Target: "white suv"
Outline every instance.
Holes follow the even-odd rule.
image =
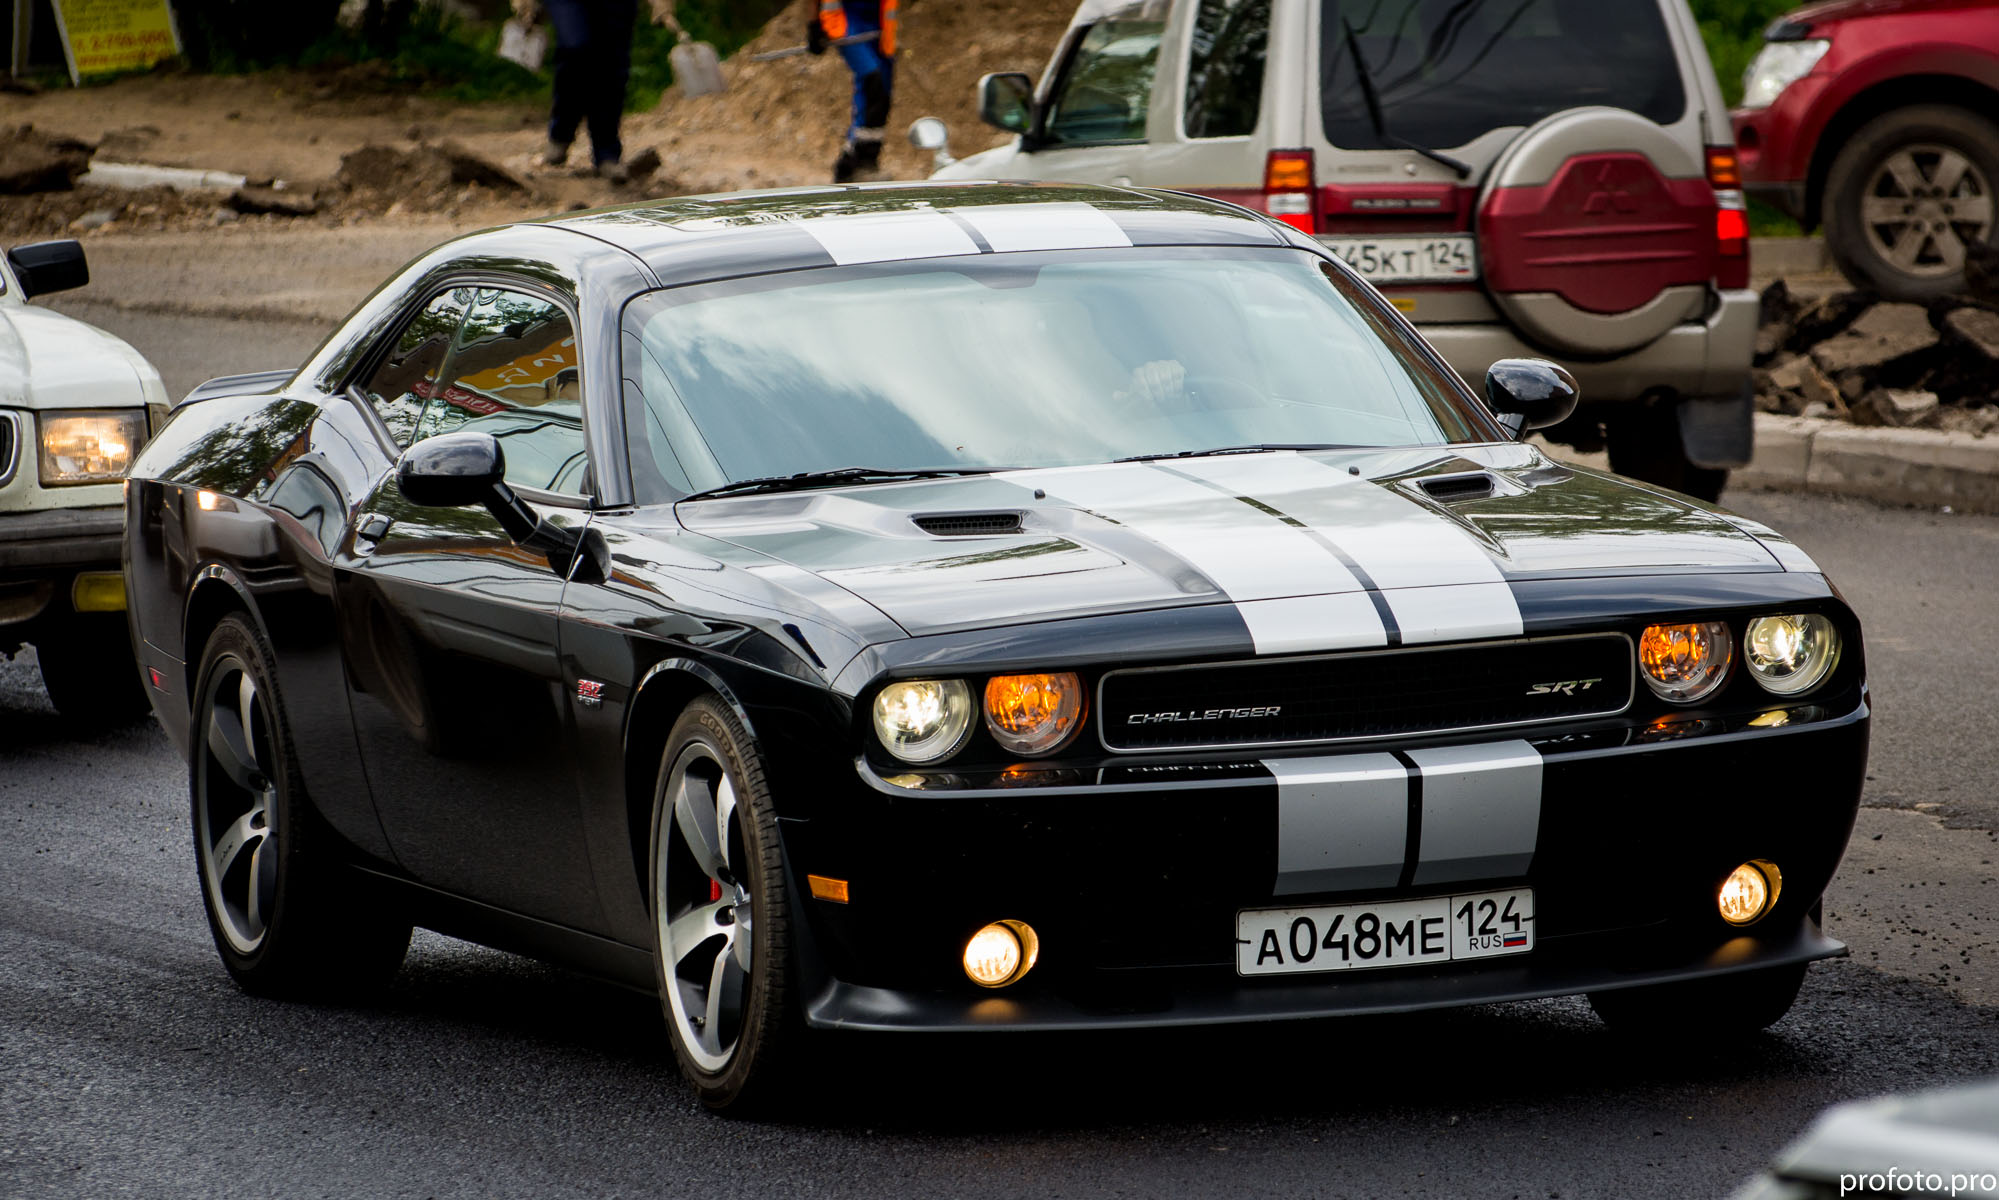
[[[936,122],[918,122],[911,139],[940,150],[939,178],[1053,179],[1181,189],[1232,200],[1313,233],[1374,282],[1470,382],[1501,358],[1536,356],[1560,360],[1581,382],[1585,408],[1552,435],[1589,448],[1606,438],[1615,469],[1711,499],[1752,450],[1750,374],[1758,300],[1748,287],[1747,226],[1728,114],[1685,0],[1084,0],[1037,87],[1024,74],[987,75],[979,85],[982,117],[1018,135],[1011,144],[950,163]]]
[[[27,303],[32,297],[83,285],[89,277],[82,246],[72,240],[17,247],[0,258],[0,655],[10,654],[25,643],[35,645],[49,698],[66,718],[102,721],[136,717],[148,709],[131,652],[120,563],[123,527],[123,478],[130,461],[166,412],[166,393],[158,371],[126,343],[90,325]]]

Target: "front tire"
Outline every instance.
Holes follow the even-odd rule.
[[[403,961],[413,928],[346,872],[336,855],[333,833],[313,813],[293,750],[289,725],[275,681],[274,657],[260,633],[242,616],[233,614],[222,619],[205,647],[197,676],[190,781],[197,873],[212,934],[225,967],[240,986],[254,994],[318,1000],[354,994],[385,981]]]
[[[1688,458],[1683,444],[1676,407],[1667,401],[1629,405],[1608,415],[1605,422],[1608,459],[1613,472],[1665,487],[1710,503],[1716,503],[1729,477],[1728,470],[1696,466]]]
[[[56,634],[35,643],[44,686],[52,704],[67,722],[106,727],[133,722],[151,711],[149,701],[141,684],[126,622],[119,616],[82,615],[68,620]]]
[[[1920,302],[1965,291],[1965,245],[1995,241],[1995,187],[1999,187],[1999,126],[1971,111],[1947,105],[1919,105],[1888,112],[1866,123],[1850,137],[1835,158],[1827,176],[1823,212],[1828,250],[1847,279],[1891,299]]]
[[[1674,983],[1589,993],[1588,1000],[1601,1020],[1618,1032],[1642,1035],[1683,1034],[1710,1037],[1745,1037],[1765,1029],[1785,1016],[1796,1001],[1808,964],[1797,964]]]
[[[656,785],[649,862],[649,898],[654,916],[656,977],[676,1061],[705,1106],[737,1113],[770,1103],[803,1031],[791,989],[789,903],[777,824],[760,757],[747,731],[728,708],[706,696],[689,705],[669,735]]]

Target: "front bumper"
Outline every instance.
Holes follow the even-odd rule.
[[[1046,783],[967,780],[967,788],[932,793],[894,785],[862,769],[841,821],[786,821],[786,855],[800,883],[807,872],[851,881],[851,904],[804,900],[803,958],[808,1019],[814,1026],[887,1030],[1070,1029],[1195,1024],[1401,1011],[1583,993],[1803,962],[1844,952],[1818,928],[1817,905],[1849,838],[1864,775],[1870,714],[1857,689],[1843,716],[1806,708],[1788,729],[1696,722],[1673,740],[1649,742],[1630,730],[1529,739],[1541,760],[1540,799],[1530,863],[1522,871],[1437,885],[1278,895],[1279,789],[1266,759],[1136,762]],[[1397,899],[1524,886],[1536,890],[1536,948],[1525,955],[1435,965],[1251,978],[1236,975],[1234,933],[1238,910]],[[1023,982],[994,993],[965,980],[958,958],[973,929],[1004,917],[1030,922],[1040,936],[1041,961]],[[1781,866],[1784,890],[1772,914],[1744,930],[1725,925],[1715,910],[1715,886],[1734,865],[1760,857]]]
[[[0,580],[61,569],[81,570],[118,569],[124,523],[123,508],[92,508],[63,508],[0,513]]]
[[[1574,375],[1586,402],[1629,402],[1661,389],[1692,397],[1737,396],[1748,379],[1759,321],[1759,296],[1751,288],[1714,292],[1715,300],[1704,320],[1682,323],[1648,345],[1631,353],[1600,361],[1574,361],[1553,355],[1525,340],[1506,323],[1418,324],[1419,331],[1474,391],[1483,394],[1484,375],[1493,363],[1505,358],[1548,358],[1561,364]]]

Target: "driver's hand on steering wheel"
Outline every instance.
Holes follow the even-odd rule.
[[[1127,387],[1114,393],[1114,399],[1126,407],[1166,408],[1169,401],[1181,401],[1185,394],[1186,370],[1178,360],[1161,359],[1147,362],[1134,369]]]

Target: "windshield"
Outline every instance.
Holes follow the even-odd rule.
[[[1431,148],[1460,147],[1494,128],[1530,125],[1558,111],[1595,104],[1631,110],[1661,125],[1678,121],[1687,108],[1679,69],[1657,0],[1323,0],[1320,62],[1324,131],[1329,144],[1350,149],[1387,149],[1373,128],[1348,42],[1348,27],[1375,86],[1391,135]]]
[[[623,352],[635,475],[652,466],[667,487],[684,494],[738,480],[854,466],[892,469],[1057,466],[1249,444],[1397,446],[1494,439],[1499,433],[1444,374],[1419,357],[1418,345],[1333,267],[1303,252],[1183,248],[1000,254],[795,272],[641,294],[625,310]]]

